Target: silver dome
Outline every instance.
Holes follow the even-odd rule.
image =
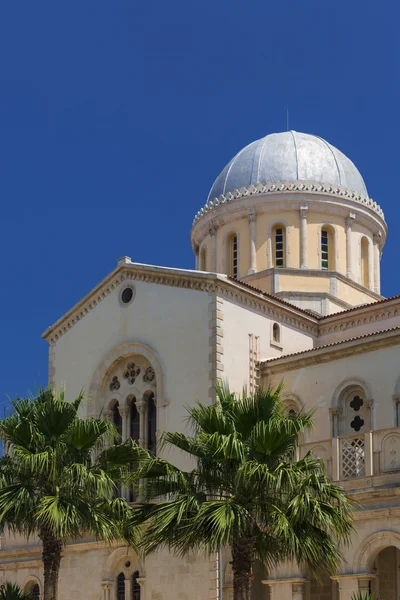
[[[279,133],[271,134],[250,144],[240,151],[226,166],[214,182],[209,195],[210,200],[226,193],[253,184],[286,181],[311,181],[343,187],[368,197],[367,190],[361,174],[351,160],[336,148],[318,136],[291,131]]]

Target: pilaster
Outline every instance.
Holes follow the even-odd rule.
[[[215,273],[217,272],[217,268],[216,245],[217,227],[215,223],[211,222],[209,229],[209,233],[211,240],[211,270],[214,274]]]
[[[300,208],[300,269],[307,269],[307,231],[308,209],[308,204],[303,204]]]
[[[249,227],[250,251],[250,268],[248,272],[248,275],[255,273],[257,271],[256,258],[256,214],[254,209],[249,211],[248,217]]]
[[[376,233],[373,237],[374,251],[373,249],[374,259],[374,291],[380,294],[380,264],[381,242],[381,233]]]
[[[346,276],[349,278],[354,280],[353,265],[352,237],[352,227],[355,220],[356,216],[355,214],[350,212],[348,218],[347,216],[345,225],[346,239],[346,259],[347,263]]]

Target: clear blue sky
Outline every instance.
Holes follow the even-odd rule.
[[[384,295],[400,293],[399,269],[400,237],[394,225],[400,220],[399,177],[400,99],[398,22],[400,8],[396,1],[345,0],[213,1],[118,0],[16,1],[0,3],[0,173],[1,347],[0,352],[1,386],[0,402],[47,382],[47,346],[39,335],[115,267],[118,256],[129,255],[134,261],[191,268],[194,264],[188,236],[193,216],[205,201],[214,178],[232,156],[246,144],[266,134],[286,129],[285,106],[290,105],[290,128],[322,136],[346,153],[363,173],[370,195],[382,205],[389,225],[389,239],[384,251],[382,275]]]

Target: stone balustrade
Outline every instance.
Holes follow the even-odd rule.
[[[334,481],[343,481],[346,487],[354,487],[354,482],[351,486],[345,482],[356,479],[360,481],[356,484],[356,488],[370,487],[371,483],[366,482],[365,478],[380,477],[379,484],[382,485],[381,477],[386,477],[390,483],[400,482],[400,426],[386,429],[365,432],[349,436],[340,436],[325,440],[304,443],[300,445],[300,457],[304,457],[309,451],[323,460],[328,474]]]

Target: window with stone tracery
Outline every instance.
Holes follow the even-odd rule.
[[[157,386],[155,370],[146,358],[140,355],[135,355],[124,361],[117,361],[114,367],[109,370],[106,389],[109,400],[106,400],[106,413],[115,425],[119,433],[121,442],[125,441],[130,437],[138,443],[156,453],[157,419],[156,390]]]
[[[341,401],[340,428],[340,435],[349,436],[363,433],[371,428],[370,407],[366,399],[364,391],[359,387],[348,390],[343,395]]]

